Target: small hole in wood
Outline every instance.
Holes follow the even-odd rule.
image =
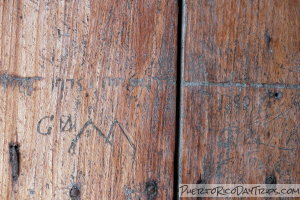
[[[282,96],[282,92],[269,92],[269,96],[270,98],[281,99],[283,95]]]
[[[277,182],[276,177],[273,175],[269,176],[267,176],[265,180],[265,184],[276,184]]]
[[[145,184],[145,192],[147,196],[147,198],[148,200],[152,200],[156,199],[158,190],[157,182],[154,180],[150,181]]]
[[[204,180],[200,178],[200,179],[197,180],[196,184],[205,184],[205,181]]]
[[[13,181],[17,181],[17,180],[19,176],[19,168],[20,163],[19,158],[20,160],[19,151],[19,145],[15,143],[10,143],[9,146],[9,151],[10,159],[11,169],[12,179]]]
[[[80,198],[80,190],[78,186],[77,185],[73,185],[71,189],[70,190],[70,196],[72,200],[79,200]]]

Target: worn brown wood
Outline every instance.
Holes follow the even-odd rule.
[[[174,153],[175,143],[176,65],[177,15],[178,9],[176,0],[163,0],[159,1],[145,0],[138,1],[126,0],[119,1],[97,0],[52,1],[48,0],[16,0],[12,1],[2,0],[0,4],[0,50],[1,54],[0,67],[0,177],[0,199],[159,199],[173,199]]]
[[[225,87],[204,86],[200,87],[186,87],[184,90],[184,96],[185,100],[184,104],[185,110],[183,132],[182,183],[195,183],[200,180],[207,183],[237,183],[252,184],[265,183],[265,178],[270,175],[275,174],[276,178],[279,183],[295,183],[299,182],[299,122],[300,115],[299,110],[300,91],[293,89],[238,88],[232,87]],[[274,92],[279,94],[279,98],[274,96]]]
[[[186,0],[186,31],[185,38],[182,103],[183,107],[181,115],[182,119],[181,135],[182,141],[180,183],[227,183],[264,184],[268,176],[275,176],[278,183],[299,183],[300,179],[299,151],[300,87],[299,22],[300,0],[285,1],[277,0],[241,0],[203,1]]]
[[[191,0],[186,0],[187,4],[187,19],[185,53],[185,81],[227,82],[231,81],[244,83],[248,82],[271,83],[287,83],[292,84],[299,83],[299,18],[300,0],[289,0],[285,1],[279,0],[232,0],[228,1],[224,0],[199,0],[195,1]]]

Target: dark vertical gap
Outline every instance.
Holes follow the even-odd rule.
[[[180,120],[181,94],[181,70],[182,72],[181,65],[181,60],[183,52],[182,51],[182,22],[183,4],[182,0],[178,0],[178,14],[177,19],[178,17],[177,34],[177,68],[176,89],[176,122],[175,143],[174,164],[174,181],[173,191],[174,191],[173,195],[173,199],[178,199],[178,190],[179,180],[178,178],[180,174],[179,173],[180,152]]]

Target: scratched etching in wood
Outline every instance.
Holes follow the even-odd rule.
[[[300,129],[299,124],[300,116],[299,99],[300,95],[299,54],[299,17],[300,1],[294,0],[288,1],[246,0],[242,1],[228,0],[220,1],[186,0],[186,17],[183,21],[186,23],[183,78],[182,83],[182,91],[181,134],[182,140],[180,170],[181,183],[266,183],[269,176],[278,183],[299,183],[300,179],[299,153],[300,145],[299,137]]]
[[[1,54],[0,67],[0,180],[0,199],[163,199],[171,199],[173,195],[173,166],[175,138],[176,68],[177,1],[173,0],[154,1],[150,0],[134,1],[129,0],[119,1],[96,0],[71,1],[25,0],[23,1],[0,1],[0,8],[0,50]],[[11,148],[10,144],[18,145],[18,153]]]
[[[286,1],[278,0],[214,0],[210,1],[206,0],[186,0],[187,4],[187,22],[185,56],[185,81],[234,82],[282,83],[287,83],[294,84],[299,83],[300,63],[300,55],[299,46],[300,42],[299,31],[299,24],[300,0],[290,0]]]
[[[270,174],[275,174],[278,183],[296,183],[300,181],[299,172],[299,162],[298,158],[300,141],[299,134],[300,127],[299,123],[300,113],[300,91],[291,89],[281,89],[218,87],[210,86],[212,87],[186,87],[184,91],[185,101],[185,110],[183,132],[183,170],[182,182],[187,183],[195,183],[200,179],[208,183],[264,183],[266,177]]]

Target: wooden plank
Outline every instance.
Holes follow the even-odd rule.
[[[300,107],[299,106],[300,95],[300,91],[293,89],[240,88],[233,87],[204,86],[200,87],[186,87],[184,90],[184,108],[183,140],[182,183],[191,183],[204,182],[209,183],[264,184],[266,177],[275,174],[278,183],[298,183],[300,179],[299,174],[299,130]]]
[[[280,83],[293,84],[299,83],[299,55],[299,20],[300,0],[295,0],[282,1],[280,0],[237,0],[215,0],[211,1],[201,0],[195,1],[191,0],[187,0],[187,21],[185,53],[185,81],[230,82]]]
[[[1,179],[0,199],[167,199],[173,198],[174,155],[176,87],[177,1],[173,0],[151,1],[152,0],[130,1],[85,0],[81,1],[47,1],[26,0],[22,1],[1,1],[0,6],[0,47],[1,54],[0,71],[0,100],[0,175]]]
[[[227,183],[264,184],[269,175],[276,179],[277,183],[299,183],[300,177],[299,152],[299,130],[300,111],[299,104],[300,91],[299,78],[299,21],[300,1],[259,0],[214,0],[210,1],[202,0],[185,0],[186,7],[184,19],[186,28],[184,38],[184,64],[182,86],[181,131],[182,142],[179,174],[181,183]]]

